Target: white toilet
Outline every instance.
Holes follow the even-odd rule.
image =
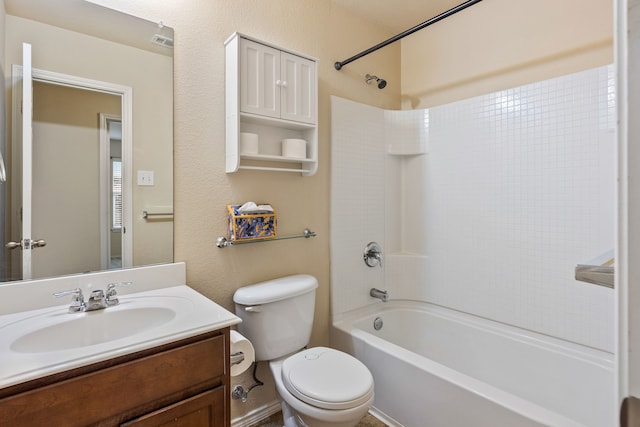
[[[373,377],[365,365],[350,355],[340,351],[324,347],[303,349],[309,342],[314,314],[315,292],[319,282],[311,275],[294,275],[239,288],[234,295],[236,313],[243,321],[238,326],[239,332],[248,338],[254,346],[256,361],[268,361],[281,402],[283,415],[286,427],[354,427],[367,412],[373,402],[374,390]]]

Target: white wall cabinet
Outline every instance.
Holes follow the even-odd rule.
[[[317,60],[304,55],[292,52],[235,32],[225,43],[226,55],[226,173],[246,169],[297,172],[307,175],[316,174],[317,167]],[[282,155],[281,141],[287,137],[307,140],[307,158],[290,158]],[[259,134],[259,153],[245,154],[240,152],[240,132],[249,132]]]
[[[249,113],[312,124],[316,121],[315,90],[316,72],[315,61],[296,55],[291,54],[245,38],[240,38],[240,112]]]

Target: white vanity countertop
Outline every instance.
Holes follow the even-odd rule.
[[[6,387],[45,376],[157,346],[237,324],[242,321],[232,313],[185,285],[180,285],[119,295],[120,304],[97,311],[77,313],[69,313],[67,297],[65,304],[0,315],[0,388]]]

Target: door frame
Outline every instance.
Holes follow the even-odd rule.
[[[122,267],[129,267],[133,265],[133,161],[133,140],[132,123],[133,119],[132,106],[133,91],[132,87],[39,69],[32,67],[32,77],[33,81],[120,96],[121,100],[122,146],[122,160],[123,164],[122,175],[123,197],[123,225],[122,248]],[[15,113],[20,112],[22,93],[16,89],[22,82],[22,66],[14,64],[12,68],[12,107],[12,146],[17,147],[19,134],[16,130],[22,127],[20,115]]]
[[[109,130],[109,123],[114,122],[122,123],[122,119],[120,115],[103,113],[99,113],[100,169],[100,217],[101,261],[103,270],[109,269],[111,264],[111,231],[112,219],[111,200],[112,194],[111,183],[112,179],[111,166],[111,140]]]

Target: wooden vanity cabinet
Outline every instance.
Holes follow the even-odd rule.
[[[139,427],[156,426],[219,427],[230,426],[229,377],[229,328],[224,329],[158,347],[16,385],[0,390],[0,425],[16,427],[27,426],[94,426],[98,427],[115,426]]]

